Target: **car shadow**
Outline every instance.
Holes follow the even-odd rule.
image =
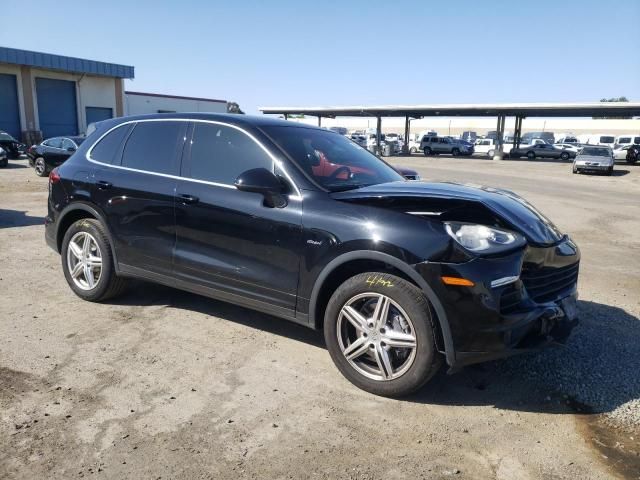
[[[265,331],[280,336],[290,338],[317,347],[324,348],[324,340],[322,332],[263,313],[229,303],[157,284],[134,280],[131,284],[124,295],[113,300],[109,303],[121,305],[134,306],[168,305],[174,308],[188,310],[212,316],[243,325],[250,328]]]
[[[454,375],[447,375],[443,370],[420,391],[405,400],[420,403],[446,405],[491,405],[504,409],[533,412],[560,413],[607,413],[628,402],[640,399],[640,376],[634,374],[640,364],[640,351],[637,347],[637,339],[640,335],[640,319],[620,308],[589,301],[579,301],[580,322],[565,346],[469,367]]]
[[[44,225],[44,217],[26,215],[26,211],[22,211],[5,209],[0,208],[0,229],[37,225]]]
[[[5,169],[13,169],[28,168],[29,166],[28,164],[22,163],[16,163],[16,161],[20,161],[17,159],[10,159],[6,167],[2,167]]]
[[[564,347],[550,348],[539,352],[468,367],[453,375],[448,375],[445,367],[417,393],[399,400],[417,403],[459,406],[493,406],[504,409],[533,412],[562,413],[586,412],[608,412],[632,400],[640,399],[640,376],[627,373],[635,372],[640,364],[640,352],[636,342],[640,335],[640,320],[619,308],[594,302],[580,301],[578,305],[581,321]],[[127,294],[111,303],[132,306],[164,305],[205,314],[325,349],[323,334],[300,325],[252,310],[163,286],[144,282],[134,281]]]

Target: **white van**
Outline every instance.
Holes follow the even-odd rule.
[[[595,145],[608,146],[613,150],[615,142],[615,136],[606,134],[593,134],[589,135],[585,135],[578,137],[581,141],[580,143],[591,145]]]
[[[614,149],[622,148],[629,145],[636,144],[640,144],[640,136],[636,135],[622,135],[615,138]]]

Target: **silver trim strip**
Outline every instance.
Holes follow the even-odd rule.
[[[408,214],[421,216],[419,215],[432,216],[438,216],[445,212],[425,211],[410,211],[405,213],[407,213]]]
[[[133,123],[167,121],[206,123],[220,125],[233,128],[245,134],[252,140],[271,158],[272,162],[280,168],[285,175],[287,179],[294,188],[297,194],[288,196],[289,200],[302,201],[302,196],[301,192],[284,167],[281,161],[269,152],[267,148],[250,133],[240,127],[223,122],[211,120],[180,118],[153,118],[149,119],[130,120],[120,123],[107,131],[96,140],[87,151],[85,155],[86,160],[92,163],[108,167],[169,178],[203,184],[232,189],[236,189],[235,185],[213,182],[173,175],[136,169],[119,165],[115,165],[109,164],[92,159],[90,155],[97,144],[107,135],[116,129]]]
[[[518,280],[520,276],[506,276],[508,277],[504,277],[491,281],[491,288],[495,288],[509,284],[514,282]]]

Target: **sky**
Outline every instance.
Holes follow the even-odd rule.
[[[577,1],[417,0],[372,1],[300,0],[225,1],[187,0],[169,2],[140,0],[70,1],[3,0],[4,19],[25,19],[2,22],[0,45],[135,66],[135,79],[125,83],[126,90],[221,99],[238,102],[246,113],[258,113],[259,106],[311,106],[452,103],[597,101],[601,98],[623,96],[640,102],[640,0]]]

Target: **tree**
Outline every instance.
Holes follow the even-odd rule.
[[[628,98],[625,96],[620,96],[622,97],[602,98],[601,97],[600,102],[629,102]],[[591,117],[594,119],[630,119],[633,117],[629,116],[619,116],[613,117],[609,116],[605,116],[603,117]]]
[[[228,102],[227,105],[227,112],[229,113],[240,114],[244,114],[239,105],[237,102]]]

